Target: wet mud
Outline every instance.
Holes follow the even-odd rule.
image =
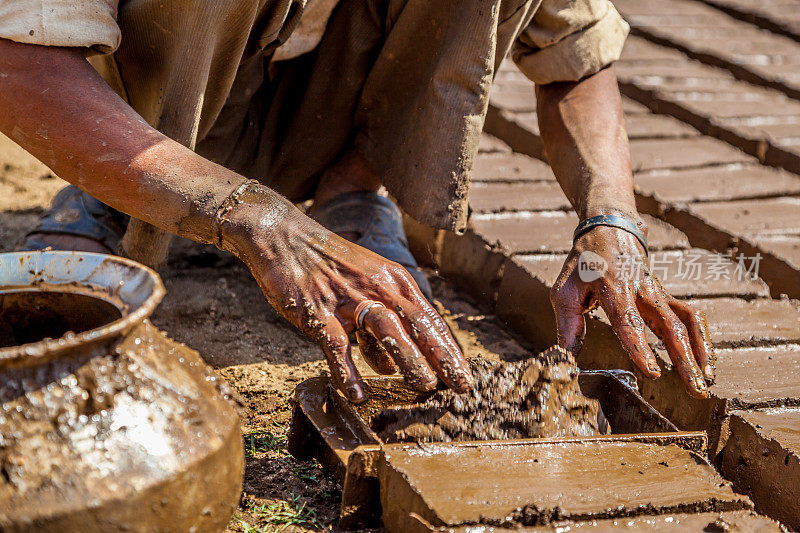
[[[524,438],[575,436],[583,437],[608,433],[609,429],[597,401],[584,397],[578,383],[579,370],[570,352],[554,346],[533,358],[516,362],[496,362],[478,358],[469,360],[475,381],[474,389],[461,395],[449,389],[438,391],[422,403],[389,408],[376,415],[372,422],[372,427],[384,442],[444,442],[474,440],[500,440]]]
[[[122,313],[114,305],[101,299],[82,294],[63,292],[35,290],[0,294],[0,348],[36,342],[47,338],[56,339],[70,333],[78,334],[104,325],[122,317]]]

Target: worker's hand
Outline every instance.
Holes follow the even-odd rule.
[[[243,202],[227,215],[223,229],[225,246],[246,262],[271,305],[290,322],[319,343],[327,359],[334,380],[350,401],[359,402],[367,399],[363,384],[352,359],[348,335],[356,330],[355,313],[359,302],[374,300],[384,305],[371,307],[363,317],[364,331],[357,331],[357,337],[363,354],[373,368],[380,373],[392,373],[399,368],[411,386],[423,392],[435,389],[439,377],[455,391],[464,392],[471,387],[473,379],[465,359],[444,321],[421,293],[413,279],[403,267],[336,235],[304,215],[290,205],[284,205],[276,215],[275,209]]]
[[[551,300],[556,315],[559,344],[574,353],[579,352],[585,332],[584,314],[600,305],[610,320],[613,329],[627,353],[646,376],[653,378],[660,377],[660,369],[645,337],[645,323],[662,341],[691,395],[701,398],[709,396],[705,379],[714,380],[712,361],[713,348],[709,338],[705,317],[702,312],[666,293],[658,280],[649,272],[644,250],[634,236],[627,232],[613,227],[600,226],[594,228],[577,239],[551,292]],[[597,255],[608,265],[603,275],[579,274],[579,264],[583,261],[598,261]],[[638,275],[632,276],[625,266],[635,263],[642,265]]]

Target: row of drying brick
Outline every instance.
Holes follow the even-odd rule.
[[[800,2],[796,0],[763,0],[756,2],[749,0],[699,0],[718,9],[739,20],[753,24],[770,32],[785,36],[800,42]]]
[[[693,302],[706,311],[719,350],[719,378],[711,400],[698,402],[685,395],[674,372],[657,382],[642,381],[643,392],[669,417],[684,428],[707,429],[721,454],[726,475],[737,482],[739,488],[754,495],[761,508],[797,526],[797,511],[786,513],[786,502],[797,501],[798,494],[783,488],[798,484],[798,443],[771,437],[771,429],[787,422],[800,431],[800,411],[791,411],[765,414],[768,429],[762,430],[747,422],[745,409],[798,405],[800,353],[797,343],[798,314],[795,302],[760,300],[744,303],[757,295],[754,285],[717,287],[716,296],[738,294],[736,299],[698,299]],[[791,248],[793,236],[781,236],[789,244],[785,250],[764,250],[764,241],[775,243],[774,234],[796,232],[800,218],[796,196],[800,181],[795,175],[761,166],[751,157],[668,116],[655,115],[633,101],[624,102],[640,209],[676,222],[689,233],[693,245],[722,251],[732,244],[748,255],[765,251],[760,271],[770,279],[774,292],[797,295],[798,262],[785,261],[798,251]],[[494,257],[494,264],[501,264],[502,280],[496,283],[497,313],[542,346],[552,341],[552,315],[540,303],[536,314],[524,309],[526,302],[545,302],[564,255],[527,255],[507,261]],[[498,77],[499,90],[493,94],[492,111],[486,128],[500,135],[517,149],[541,158],[541,152],[532,87],[507,65]],[[608,355],[591,363],[603,367],[621,364],[618,344],[603,320],[590,322],[591,335],[587,340],[587,350]],[[678,297],[713,296],[714,288],[702,283],[678,283],[670,276],[664,285]],[[753,446],[723,446],[747,433]],[[484,266],[493,262],[475,259],[480,243],[471,243],[473,262]],[[776,453],[760,453],[773,441]],[[520,251],[532,253],[532,246],[523,244]],[[731,421],[735,421],[733,438],[729,439]],[[654,238],[654,246],[662,247],[661,239]],[[519,161],[522,155],[505,155]],[[528,165],[539,166],[540,162],[528,161]]]
[[[724,250],[734,247],[747,256],[761,255],[758,269],[774,293],[800,297],[800,286],[795,281],[800,265],[800,180],[795,174],[759,164],[759,160],[670,116],[654,114],[647,107],[626,98],[624,104],[640,210],[665,219],[686,232],[694,245],[707,249]],[[493,93],[486,129],[502,137],[517,151],[542,158],[532,85],[516,70],[504,64]],[[631,38],[617,67],[621,77],[629,76],[625,69],[642,69],[641,80],[648,65],[646,52],[656,46]],[[659,80],[649,80],[656,86]],[[797,127],[800,131],[800,114]]]
[[[792,172],[800,172],[800,102],[774,89],[755,85],[738,79],[726,69],[707,65],[691,59],[676,49],[656,44],[636,36],[630,36],[627,41],[620,60],[615,64],[622,91],[657,112],[674,116],[705,134],[724,140],[770,165],[786,169]],[[498,75],[499,84],[493,87],[493,98],[501,108],[522,112],[535,106],[535,100],[528,95],[531,85],[515,68],[504,64]],[[800,57],[798,57],[798,72],[800,72]]]
[[[800,97],[800,43],[789,37],[769,31],[752,24],[737,19],[722,11],[697,0],[615,0],[614,4],[631,25],[632,34],[644,37],[653,42],[675,48],[707,64],[725,68],[739,79],[763,86],[773,88],[795,98]]]
[[[463,285],[539,348],[555,343],[555,323],[549,303],[549,290],[570,247],[571,232],[577,222],[546,163],[509,150],[496,140],[486,142],[475,166],[471,205],[473,212],[470,232],[461,237],[417,229],[410,232],[418,253],[436,261],[443,273]],[[713,448],[718,454],[727,440],[729,413],[735,409],[800,405],[800,383],[793,373],[775,373],[774,368],[797,367],[800,359],[800,312],[793,302],[769,300],[767,287],[761,280],[735,279],[736,263],[727,262],[726,273],[718,278],[684,279],[676,273],[681,257],[693,256],[706,266],[720,262],[718,257],[704,250],[692,249],[685,235],[657,219],[649,219],[654,261],[668,271],[661,275],[668,290],[677,297],[690,298],[707,313],[719,352],[719,382],[712,388],[713,398],[701,402],[686,395],[661,346],[658,351],[667,370],[659,381],[641,381],[643,392],[659,409],[685,429],[709,429]],[[594,354],[581,365],[596,368],[621,367],[634,371],[603,316],[590,321],[585,353]],[[657,169],[661,155],[642,156],[642,162]],[[739,468],[739,472],[758,471],[757,463],[750,469]],[[661,116],[679,130],[681,124]],[[698,137],[689,130],[685,136]],[[752,492],[765,491],[763,485]]]
[[[796,172],[800,171],[800,146],[798,128],[800,124],[800,102],[772,88],[755,85],[738,79],[726,69],[701,63],[673,48],[657,44],[636,36],[630,36],[627,41],[620,60],[615,64],[622,91],[657,112],[674,116],[704,133],[724,140],[770,165]]]

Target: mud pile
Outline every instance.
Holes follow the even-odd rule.
[[[497,440],[542,437],[577,436],[592,436],[607,432],[605,420],[601,413],[598,421],[599,406],[596,401],[583,396],[578,384],[579,369],[570,353],[558,347],[553,347],[532,358],[518,362],[497,362],[480,359],[469,360],[475,380],[474,390],[459,395],[451,390],[439,390],[423,403],[389,408],[375,416],[371,425],[384,442],[443,442],[473,440]]]

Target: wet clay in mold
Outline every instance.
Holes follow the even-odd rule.
[[[471,359],[470,364],[476,383],[470,392],[459,394],[451,390],[440,390],[422,403],[389,408],[378,414],[373,420],[372,426],[384,442],[442,442],[476,440],[499,440],[525,438],[575,436],[583,437],[608,433],[608,427],[596,401],[585,397],[578,384],[579,370],[570,352],[554,346],[533,358],[517,362],[496,362],[483,359]]]

